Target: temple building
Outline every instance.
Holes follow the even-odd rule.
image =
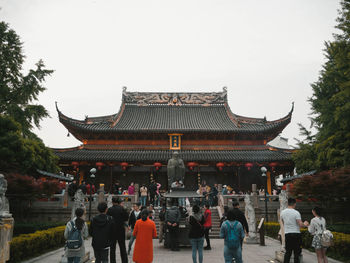
[[[106,191],[110,190],[115,181],[119,181],[124,188],[132,182],[149,185],[151,178],[162,184],[162,189],[166,189],[168,183],[166,166],[174,151],[178,151],[186,166],[186,173],[184,183],[186,187],[194,190],[198,189],[198,184],[204,181],[208,184],[216,183],[230,185],[233,189],[245,191],[251,189],[251,184],[256,183],[260,188],[265,184],[260,171],[260,166],[265,166],[268,170],[267,175],[268,191],[274,186],[274,176],[292,172],[294,168],[294,164],[291,158],[292,149],[273,146],[269,142],[275,139],[290,122],[292,117],[293,107],[286,116],[274,121],[268,121],[264,118],[252,118],[240,116],[232,113],[228,104],[226,87],[222,92],[204,93],[164,93],[128,92],[124,87],[121,106],[119,112],[113,115],[97,117],[87,117],[83,120],[72,119],[65,115],[57,108],[59,120],[68,130],[75,137],[83,143],[79,147],[53,150],[59,158],[59,164],[63,171],[73,174],[80,178],[89,178],[89,170],[93,167],[98,168],[96,179],[97,184],[104,183]]]

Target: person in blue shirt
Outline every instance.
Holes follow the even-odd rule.
[[[241,244],[245,236],[242,224],[238,221],[239,216],[236,210],[232,209],[228,209],[227,216],[227,220],[222,223],[220,231],[220,237],[225,239],[224,244],[224,255],[225,263],[231,263],[233,258],[235,258],[235,262],[238,263],[243,263],[242,258],[242,251]],[[233,248],[232,247],[229,243],[229,237],[230,229],[232,229],[233,227],[234,235],[238,238],[237,243],[236,241],[237,246]]]

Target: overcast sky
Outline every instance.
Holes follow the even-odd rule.
[[[332,33],[337,32],[334,28],[340,5],[338,0],[171,0],[5,0],[0,0],[0,19],[10,24],[24,43],[24,52],[26,56],[25,71],[33,67],[39,59],[43,59],[48,68],[56,70],[44,85],[48,88],[39,98],[39,102],[49,110],[51,117],[41,122],[41,130],[36,131],[48,147],[60,148],[76,146],[82,144],[72,136],[67,137],[67,131],[58,120],[55,101],[63,113],[73,118],[84,119],[86,114],[91,117],[117,113],[121,103],[122,87],[126,86],[129,91],[170,92],[220,92],[225,85],[228,89],[228,100],[232,111],[237,114],[250,117],[266,117],[270,121],[284,116],[290,111],[293,100],[295,105],[292,121],[283,132],[281,136],[289,138],[289,144],[295,144],[294,138],[299,136],[297,122],[309,126],[308,115],[311,109],[307,99],[312,93],[310,84],[317,80],[324,61],[324,41],[333,40]]]

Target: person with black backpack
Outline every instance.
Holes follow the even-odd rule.
[[[237,211],[231,208],[227,213],[227,220],[223,222],[220,231],[220,237],[224,239],[224,255],[225,263],[232,263],[232,259],[234,258],[236,263],[242,263],[242,254],[241,243],[245,236],[242,224],[238,220],[239,215],[238,215]]]
[[[189,233],[189,237],[192,247],[192,255],[193,263],[197,263],[197,250],[198,252],[198,259],[199,263],[203,263],[203,255],[204,233],[204,227],[203,225],[205,221],[203,214],[202,214],[198,205],[194,205],[192,209],[192,214],[189,218],[190,229]]]
[[[99,214],[92,219],[90,227],[90,233],[92,237],[92,246],[94,251],[95,259],[96,257],[95,263],[108,263],[108,258],[109,250],[111,243],[113,233],[114,221],[112,217],[107,215],[108,206],[106,202],[99,203],[97,208],[100,214]]]
[[[85,222],[82,218],[85,211],[81,208],[77,208],[75,212],[76,217],[75,217],[67,223],[64,234],[65,240],[66,238],[65,254],[68,260],[68,263],[80,263],[81,258],[85,256],[85,250],[84,241],[88,236],[88,228]]]

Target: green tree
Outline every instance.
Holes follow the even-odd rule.
[[[42,61],[37,62],[35,69],[30,69],[27,75],[23,74],[22,66],[25,58],[22,51],[22,44],[18,35],[4,22],[0,22],[0,123],[0,168],[4,171],[14,170],[31,174],[35,173],[36,169],[54,171],[58,171],[57,159],[49,148],[45,147],[44,143],[31,131],[34,126],[39,127],[40,120],[49,116],[47,111],[42,105],[36,104],[39,94],[45,90],[43,84],[46,78],[54,71],[46,69]]]
[[[14,30],[9,29],[9,25],[4,22],[0,22],[0,95],[0,114],[12,116],[20,124],[23,135],[27,137],[35,136],[32,132],[33,124],[38,127],[41,119],[50,116],[44,106],[33,103],[38,99],[38,95],[45,90],[43,83],[46,77],[52,74],[52,70],[45,69],[44,63],[40,60],[36,65],[36,68],[29,70],[28,74],[24,75],[22,72],[22,67],[25,57],[22,51],[22,44],[19,37]]]
[[[341,9],[337,20],[338,24],[335,28],[339,29],[339,33],[334,34],[334,41],[325,43],[325,55],[327,60],[322,69],[318,80],[311,85],[314,94],[308,99],[311,104],[312,112],[311,122],[312,126],[316,128],[316,133],[313,137],[309,134],[306,141],[298,143],[300,150],[295,153],[293,158],[299,171],[305,171],[314,169],[323,170],[350,165],[350,0],[343,0],[341,3]],[[305,130],[300,130],[306,135]]]

